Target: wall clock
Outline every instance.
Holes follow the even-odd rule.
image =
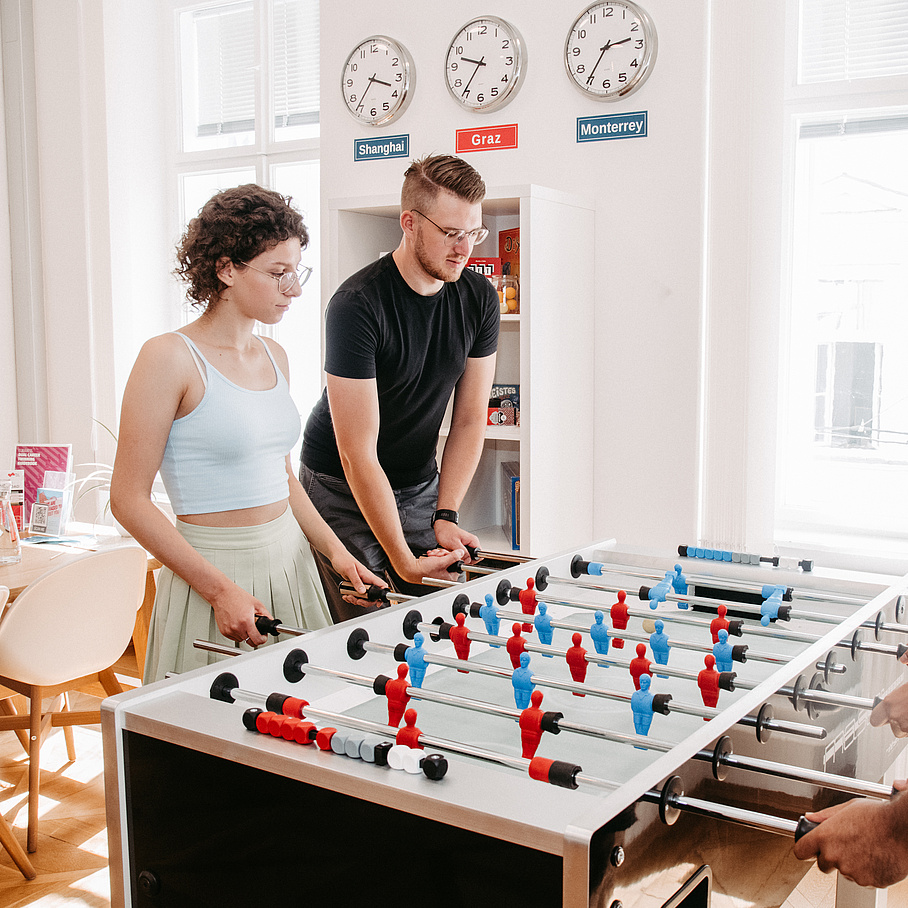
[[[409,53],[402,44],[386,36],[377,35],[366,38],[355,47],[344,64],[341,81],[341,89],[346,108],[353,117],[361,123],[373,126],[379,126],[392,122],[403,113],[412,97],[415,83],[415,68]]]
[[[483,16],[469,22],[461,28],[450,42],[445,61],[445,76],[448,89],[455,100],[466,109],[477,112],[488,112],[504,106],[515,96],[524,74],[527,56],[524,42],[519,32],[512,24],[493,16]]]
[[[625,97],[640,88],[651,73],[656,58],[657,40],[655,27],[649,14],[636,3],[629,0],[599,0],[586,8],[575,20],[566,38],[564,50],[564,60],[568,75],[574,85],[588,97],[605,101],[613,101]]]

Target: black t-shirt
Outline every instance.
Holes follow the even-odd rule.
[[[437,295],[426,297],[415,293],[402,277],[390,253],[347,279],[333,295],[326,312],[326,373],[344,378],[376,379],[380,414],[377,456],[393,488],[402,488],[428,480],[436,470],[435,453],[441,422],[452,391],[465,370],[467,358],[487,357],[496,351],[500,319],[498,297],[488,279],[466,268],[457,282],[445,283]],[[336,444],[326,391],[312,410],[305,429],[301,461],[312,470],[339,477],[344,475]]]

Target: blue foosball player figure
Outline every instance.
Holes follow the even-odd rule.
[[[547,607],[546,603],[539,603],[537,606],[537,613],[534,619],[534,624],[538,639],[541,644],[550,645],[553,639],[552,617],[547,614]],[[548,658],[552,658],[552,654],[548,653],[542,654]]]
[[[718,632],[719,642],[713,645],[713,653],[716,663],[716,667],[719,672],[728,672],[733,670],[733,646],[727,642],[728,638],[728,631],[721,628]]]
[[[405,652],[405,660],[409,668],[411,686],[421,688],[426,673],[427,667],[425,660],[424,636],[421,632],[417,632],[414,637],[414,645],[408,648]]]
[[[673,592],[672,581],[674,574],[671,572],[665,572],[664,579],[653,586],[649,590],[648,596],[650,608],[654,610],[661,603],[666,602],[666,596]]]
[[[498,636],[500,620],[498,616],[498,607],[491,592],[485,595],[485,603],[480,609],[479,614],[484,623],[487,634],[494,636]],[[491,644],[493,646],[498,649],[498,644]]]
[[[607,655],[609,650],[609,642],[610,640],[607,626],[604,623],[604,613],[600,610],[595,610],[594,617],[595,620],[590,629],[590,635],[597,653],[601,655]]]
[[[688,585],[686,577],[682,571],[682,567],[679,563],[674,566],[675,573],[672,576],[672,585],[674,592],[680,595],[687,595],[688,591]],[[688,608],[687,603],[679,603],[679,608]]]
[[[660,619],[655,620],[655,631],[650,636],[649,640],[654,659],[657,664],[667,664],[669,656],[670,648],[668,635],[664,631],[664,622]],[[664,674],[659,677],[667,677]]]
[[[653,713],[652,705],[654,696],[649,690],[651,678],[647,675],[642,675],[640,679],[640,689],[635,691],[631,697],[631,705],[635,730],[639,735],[647,735],[652,721]]]
[[[768,626],[772,621],[778,617],[779,610],[782,605],[782,591],[776,588],[763,602],[761,606],[761,625]]]
[[[530,704],[532,695],[535,685],[532,679],[532,673],[529,669],[530,655],[526,652],[522,652],[520,656],[520,666],[513,671],[512,678],[516,706],[520,709],[526,709]]]

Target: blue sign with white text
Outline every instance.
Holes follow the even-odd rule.
[[[639,111],[620,114],[604,115],[577,118],[577,142],[586,142],[643,137],[647,136],[647,111]]]
[[[404,157],[409,156],[409,135],[399,135],[380,138],[366,138],[354,140],[354,161],[363,161],[387,158]]]

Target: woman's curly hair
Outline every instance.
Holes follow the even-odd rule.
[[[299,238],[302,249],[308,245],[309,235],[301,215],[291,206],[289,198],[255,184],[247,184],[220,192],[210,199],[189,223],[176,249],[178,264],[173,273],[187,284],[186,295],[192,306],[206,310],[218,300],[225,286],[218,277],[218,265],[227,259],[238,265],[247,262],[281,242],[294,237]]]

